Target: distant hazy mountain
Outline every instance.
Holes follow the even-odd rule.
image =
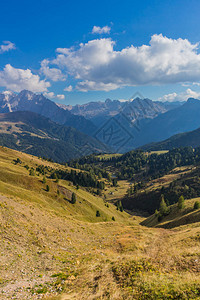
[[[200,146],[200,128],[197,129],[193,131],[177,134],[163,141],[157,143],[153,143],[145,145],[141,147],[144,150],[150,151],[157,150],[170,150],[174,148],[185,147],[191,146],[191,147],[195,148]]]
[[[120,100],[112,100],[108,99],[104,102],[99,102],[101,101],[95,102],[91,102],[84,104],[80,105],[78,104],[74,106],[68,105],[68,106],[57,104],[61,107],[71,112],[72,114],[82,116],[92,121],[97,126],[101,125],[105,122],[111,117],[114,116],[119,113],[119,112],[122,108],[124,104],[125,103],[118,101]]]
[[[160,114],[164,113],[169,110],[168,109],[163,102],[156,102],[146,98],[144,99],[136,98],[132,101],[124,103],[120,111],[117,115],[117,119],[122,119],[122,116],[128,119],[131,124],[133,125],[134,123],[139,121],[143,119],[152,119],[159,115]]]
[[[67,110],[76,115],[82,116],[92,121],[97,127],[101,134],[98,134],[97,138],[104,143],[106,143],[115,150],[121,152],[125,152],[131,150],[131,149],[141,145],[146,144],[146,129],[151,122],[158,117],[166,113],[182,106],[185,102],[165,102],[153,101],[147,98],[144,99],[136,98],[131,101],[126,101],[112,100],[108,99],[104,102],[92,102],[81,105],[70,106],[58,105],[64,109]],[[118,137],[111,137],[106,140],[104,137],[106,132],[119,132]],[[152,132],[148,135],[147,140],[154,141],[154,132]],[[124,136],[124,141],[120,144],[120,137]],[[162,133],[161,138],[162,140]]]
[[[90,154],[96,152],[108,152],[107,148],[95,139],[84,134],[71,127],[67,127],[63,125],[59,125],[48,119],[38,114],[26,111],[22,111],[9,113],[0,114],[0,145],[28,153],[34,155],[47,157],[59,162],[65,162],[68,160]]]
[[[180,103],[172,104],[168,102],[164,102],[154,101],[147,99],[143,99],[137,98],[132,101],[124,101],[124,102],[117,100],[112,100],[108,99],[104,102],[90,102],[85,104],[72,106],[68,105],[69,106],[57,104],[61,107],[66,110],[67,110],[76,115],[84,116],[86,118],[92,121],[97,126],[101,125],[105,122],[110,118],[118,115],[123,114],[133,122],[137,119],[149,118],[153,118],[158,115],[176,107],[177,106],[181,105]]]
[[[200,100],[189,98],[188,101],[181,106],[158,116],[152,120],[146,125],[142,127],[139,133],[135,138],[135,146],[139,147],[148,143],[156,142],[165,140],[174,135],[180,133],[182,133],[194,130],[200,127]]]
[[[0,113],[12,112],[17,111],[31,111],[42,115],[49,118],[53,121],[63,125],[74,127],[80,131],[90,135],[97,129],[91,121],[87,120],[82,116],[77,116],[72,114],[71,112],[60,107],[53,102],[42,95],[38,95],[26,90],[24,90],[17,95],[9,92],[0,94]]]

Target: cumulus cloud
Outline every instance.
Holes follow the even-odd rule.
[[[40,70],[42,74],[44,74],[45,77],[55,82],[58,81],[65,81],[66,79],[66,78],[60,69],[55,68],[51,68],[49,67],[49,63],[50,63],[48,59],[44,59],[41,63],[41,67]]]
[[[101,82],[97,83],[99,82],[90,81],[86,80],[87,81],[83,81],[79,82],[76,86],[76,89],[83,92],[87,92],[88,90],[93,91],[108,91],[113,90],[119,87],[119,86],[113,83],[108,83],[106,84]]]
[[[55,95],[55,93],[53,92],[44,92],[43,95],[48,98],[53,99],[58,98],[56,99],[63,100],[65,99],[65,95],[61,94]]]
[[[16,48],[15,44],[9,41],[4,41],[2,45],[0,45],[0,54],[5,53],[3,52],[8,52],[8,51],[16,49]]]
[[[192,44],[186,39],[171,39],[161,35],[152,35],[149,45],[143,45],[139,47],[131,46],[118,51],[114,50],[115,42],[110,38],[105,38],[92,40],[86,43],[81,43],[78,48],[58,48],[56,58],[51,62],[61,69],[65,69],[68,74],[78,80],[77,87],[80,90],[82,86],[85,92],[88,85],[88,90],[103,90],[107,91],[116,88],[125,86],[154,85],[190,82],[200,82],[200,54],[198,54],[198,44]]]
[[[39,76],[37,75],[32,74],[31,70],[29,69],[23,70],[25,69],[18,69],[13,67],[9,64],[7,64],[1,72],[0,70],[0,86],[4,87],[15,92],[19,92],[24,89],[29,90],[33,92],[42,92],[47,91],[47,88],[50,87],[50,83],[44,80],[41,80]]]
[[[95,34],[109,34],[111,29],[109,26],[100,27],[98,26],[93,26],[92,33]]]
[[[54,92],[44,92],[43,94],[46,98],[50,98],[51,99],[55,98],[55,96]]]
[[[67,86],[65,89],[64,87],[64,91],[71,92],[73,89],[72,85]]]
[[[61,94],[58,94],[57,97],[58,99],[63,100],[65,99],[65,95]]]
[[[198,98],[196,99],[200,98],[200,92],[197,92],[190,89],[187,89],[187,90],[183,92],[178,94],[174,92],[174,93],[164,95],[164,96],[159,98],[158,100],[161,101],[165,101],[163,102],[167,101],[169,102],[180,101],[187,101],[188,98]]]

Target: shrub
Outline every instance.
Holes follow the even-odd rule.
[[[115,221],[115,217],[113,215],[112,220],[113,221]]]
[[[197,200],[194,204],[194,210],[199,209],[200,207],[200,202],[198,201]]]
[[[45,184],[46,184],[46,178],[44,176],[43,179],[42,183]]]
[[[29,172],[30,177],[31,176],[34,176],[35,174],[34,169],[32,167]]]
[[[22,162],[18,157],[15,161],[14,159],[14,163],[17,164],[19,163],[20,165]]]
[[[49,185],[46,185],[46,191],[49,192],[50,190]]]
[[[98,209],[96,212],[96,217],[100,217],[100,213]]]

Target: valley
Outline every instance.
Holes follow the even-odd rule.
[[[199,299],[200,294],[199,277],[200,264],[199,259],[199,224],[200,220],[199,209],[193,210],[194,202],[200,198],[185,200],[185,207],[182,211],[177,208],[177,203],[170,206],[170,213],[159,222],[156,215],[148,216],[145,212],[139,211],[129,213],[118,208],[117,203],[122,200],[130,186],[129,180],[118,180],[116,186],[108,179],[98,175],[98,180],[105,182],[105,187],[97,196],[97,187],[85,187],[79,173],[89,172],[54,163],[46,160],[7,148],[0,147],[0,216],[1,224],[0,233],[1,237],[0,290],[1,299],[46,299],[51,300],[80,299]],[[170,174],[152,181],[146,189],[147,194],[153,189],[159,189],[173,181],[182,179],[184,174],[188,176],[197,171],[195,166],[188,165],[177,169],[173,169]],[[75,170],[78,177],[73,177],[72,181],[60,178],[54,174],[72,174]],[[72,193],[76,194],[76,203],[72,203]],[[112,159],[111,155],[105,157],[101,155],[101,160]],[[79,185],[75,182],[79,179]],[[159,153],[155,155],[164,155]]]

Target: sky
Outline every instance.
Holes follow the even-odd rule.
[[[103,101],[108,98],[113,99],[130,99],[138,93],[148,99],[166,101],[184,101],[190,97],[200,98],[200,53],[199,49],[200,35],[200,20],[199,16],[200,6],[200,1],[194,0],[140,1],[126,0],[122,1],[114,0],[88,1],[48,0],[10,1],[0,1],[0,91],[8,91],[19,92],[24,89],[43,94],[53,101],[65,104],[80,104],[92,101]]]

